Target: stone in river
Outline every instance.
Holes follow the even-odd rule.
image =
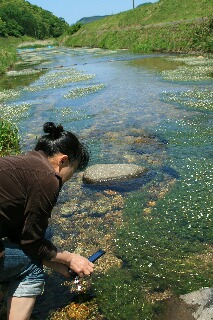
[[[134,164],[96,164],[89,167],[84,171],[83,178],[82,178],[85,183],[89,183],[93,184],[100,183],[104,183],[112,181],[128,180],[129,179],[136,178],[144,173],[148,171],[148,169]]]
[[[163,311],[158,318],[160,320],[213,320],[213,288],[203,288],[203,289],[185,294],[178,297],[174,297],[162,302],[163,306],[164,305],[162,309]]]

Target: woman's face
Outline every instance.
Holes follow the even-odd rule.
[[[71,178],[75,172],[77,168],[77,166],[73,166],[73,163],[72,165],[68,164],[68,165],[63,167],[60,172],[59,175],[60,175],[62,179],[62,183],[64,183],[71,179]]]

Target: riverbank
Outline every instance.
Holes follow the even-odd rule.
[[[0,75],[4,73],[10,67],[14,66],[15,63],[17,59],[17,55],[16,50],[17,46],[19,43],[20,39],[12,37],[8,38],[4,38],[0,37]]]
[[[111,18],[105,18],[106,22],[105,24],[98,21],[84,26],[77,32],[71,36],[67,37],[61,42],[68,47],[97,47],[107,49],[128,49],[131,51],[141,53],[155,52],[190,53],[205,53],[212,52],[213,47],[212,40],[212,34],[213,26],[211,18],[203,18],[170,22],[158,23],[146,25],[140,24],[134,24],[130,26],[119,26],[119,23],[116,27],[111,25],[112,23],[107,24],[107,20]]]
[[[199,1],[187,0],[182,0],[178,1],[172,0],[160,0],[155,3],[147,3],[132,10],[109,16],[94,22],[82,25],[78,31],[68,37],[64,37],[64,44],[71,47],[97,47],[107,49],[129,49],[130,51],[142,53],[158,52],[189,53],[204,52],[208,53],[213,51],[213,38],[212,34],[213,28],[213,19],[212,12],[213,10],[212,1],[208,0]]]
[[[0,75],[3,74],[9,69],[15,68],[14,67],[17,60],[17,48],[21,49],[22,48],[35,48],[58,45],[58,43],[56,39],[52,39],[40,40],[32,38],[26,37],[14,38],[16,37],[10,37],[6,38],[0,37]]]

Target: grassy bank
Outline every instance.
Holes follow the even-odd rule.
[[[0,122],[0,156],[3,156],[12,154],[16,154],[20,151],[19,144],[19,136],[18,129],[15,124],[11,122],[5,117],[3,111],[3,116],[1,113]],[[0,37],[0,75],[4,74],[8,69],[14,67],[15,63],[17,60],[17,53],[16,51],[18,44],[22,42],[22,38],[13,38],[15,37],[4,38]],[[3,92],[3,96],[5,97],[6,93],[7,92]],[[3,107],[0,102],[0,109]],[[4,99],[1,96],[0,101]]]
[[[4,38],[0,37],[0,74],[2,74],[10,67],[14,66],[15,63],[17,58],[16,51],[17,46],[20,41],[20,39],[11,37],[9,38]]]
[[[73,47],[83,46],[90,47],[96,47],[112,49],[118,49],[125,48],[137,52],[165,51],[174,52],[210,52],[213,48],[213,37],[212,33],[213,29],[212,3],[208,0],[198,1],[194,1],[190,0],[177,2],[173,0],[162,0],[153,4],[148,4],[144,6],[115,15],[82,26],[78,32],[66,38],[64,44]]]
[[[17,59],[17,48],[23,49],[24,48],[36,48],[47,47],[48,45],[52,46],[56,46],[59,44],[58,43],[57,39],[51,38],[52,39],[41,40],[37,40],[37,39],[25,36],[26,37],[18,37],[20,38],[10,37],[6,38],[0,37],[0,74],[4,74],[9,68],[13,68]]]

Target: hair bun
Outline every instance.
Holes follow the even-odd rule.
[[[46,133],[48,133],[56,137],[57,135],[58,137],[60,133],[64,131],[63,126],[61,125],[56,126],[53,122],[46,122],[43,126],[43,131]]]

